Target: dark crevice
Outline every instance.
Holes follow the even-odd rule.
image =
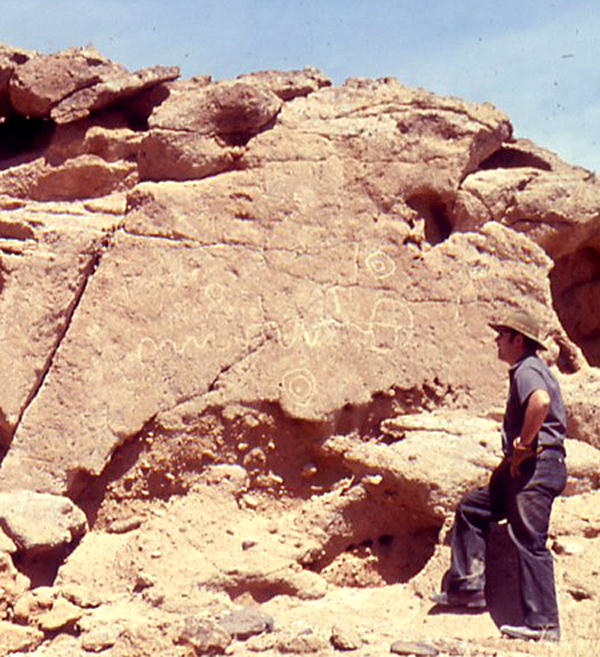
[[[417,212],[423,219],[425,223],[425,240],[432,245],[438,244],[444,241],[451,235],[453,227],[449,217],[446,203],[440,199],[436,193],[425,193],[414,195],[406,200],[407,205]]]
[[[536,155],[513,147],[502,147],[496,151],[479,165],[479,169],[483,170],[517,168],[533,168],[545,171],[552,171],[552,166],[547,161]]]
[[[76,548],[80,541],[80,536],[69,544],[65,545],[38,553],[17,552],[13,557],[13,563],[18,571],[28,577],[31,583],[31,590],[43,586],[52,586],[56,578],[59,569],[71,552]]]
[[[443,405],[450,406],[460,393],[449,385],[445,385],[436,380],[432,383],[410,389],[393,388],[388,391],[374,394],[370,401],[361,405],[354,405],[348,404],[333,414],[330,429],[331,435],[349,435],[357,431],[364,439],[377,440],[381,442],[393,442],[392,438],[382,434],[381,427],[382,421],[394,416],[421,412],[425,410],[432,410]]]
[[[245,146],[249,143],[251,139],[264,132],[273,129],[277,122],[277,115],[258,129],[239,132],[234,132],[230,133],[226,132],[219,132],[219,138],[223,140],[228,146]]]
[[[43,119],[29,119],[19,116],[12,116],[0,123],[0,170],[4,170],[10,167],[27,162],[37,157],[42,150],[47,147],[54,133],[55,127],[54,122]]]
[[[96,270],[100,262],[104,250],[108,245],[109,237],[106,237],[100,248],[92,254],[82,271],[81,279],[72,301],[64,312],[64,321],[58,330],[58,334],[54,344],[49,353],[35,383],[29,393],[21,409],[16,423],[7,439],[7,446],[9,446],[28,408],[33,402],[41,389],[54,362],[57,353],[67,333],[72,321],[74,315],[80,303],[90,278]]]
[[[11,443],[13,435],[13,428],[8,421],[2,409],[0,409],[0,464],[7,453]]]
[[[554,307],[560,321],[567,335],[582,351],[589,364],[593,366],[600,366],[600,316],[597,311],[600,300],[600,250],[590,246],[584,246],[569,254],[557,259],[550,274],[550,284]],[[575,356],[564,344],[560,352],[562,365],[567,370],[575,366]]]
[[[159,83],[151,88],[133,96],[122,100],[114,105],[113,108],[122,110],[127,118],[128,127],[135,131],[140,132],[146,131],[150,129],[148,122],[150,116],[155,108],[161,105],[168,97],[170,93],[167,83]]]

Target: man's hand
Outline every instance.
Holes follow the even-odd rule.
[[[532,445],[524,445],[521,441],[520,436],[513,441],[513,451],[510,460],[510,473],[513,478],[520,476],[520,467],[523,462],[529,458],[533,457],[535,455],[535,451]]]
[[[548,392],[544,389],[538,389],[531,393],[527,401],[523,424],[521,430],[520,436],[513,441],[513,452],[511,458],[511,464],[510,468],[511,476],[515,477],[519,476],[521,464],[527,459],[535,456],[535,449],[533,446],[535,439],[546,417],[550,402],[550,398]]]

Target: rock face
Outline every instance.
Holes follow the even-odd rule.
[[[354,603],[340,597],[347,586],[361,592],[355,603],[364,610],[372,590],[404,600],[421,622],[426,613],[424,581],[442,575],[445,530],[461,493],[486,479],[497,458],[507,370],[497,362],[489,322],[517,305],[538,314],[546,328],[549,362],[555,367],[567,399],[571,434],[568,496],[556,537],[558,579],[579,561],[568,540],[585,540],[588,555],[600,549],[592,520],[570,530],[579,500],[597,496],[599,453],[597,401],[599,345],[594,299],[599,270],[600,190],[595,176],[512,134],[510,120],[495,108],[407,88],[393,79],[351,80],[336,88],[317,70],[244,74],[234,81],[179,80],[176,68],[159,67],[131,73],[88,47],[47,55],[0,48],[0,365],[8,375],[0,389],[0,521],[5,534],[0,548],[7,565],[4,615],[29,629],[10,633],[12,645],[39,645],[43,655],[110,650],[110,655],[319,652],[381,648],[368,630],[344,624]],[[576,625],[579,584],[565,581],[566,622]],[[499,610],[510,592],[501,573],[494,576]],[[319,621],[307,631],[295,603]],[[48,564],[44,590],[33,559]],[[395,617],[397,630],[415,626]],[[432,637],[416,633],[407,644]],[[448,636],[442,626],[432,636]]]

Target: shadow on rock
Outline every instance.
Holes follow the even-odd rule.
[[[504,624],[523,625],[524,621],[520,598],[518,575],[518,564],[516,550],[509,536],[506,524],[491,524],[486,549],[486,582],[485,593],[487,608],[477,608],[455,607],[451,609],[440,605],[434,605],[428,614],[433,615],[449,613],[461,615],[473,615],[486,611],[498,627]],[[449,570],[443,577],[441,588],[445,592],[448,588]]]

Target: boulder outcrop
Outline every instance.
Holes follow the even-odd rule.
[[[485,480],[497,461],[507,372],[497,359],[489,323],[514,306],[527,307],[544,321],[548,361],[559,376],[569,411],[569,482],[552,535],[566,628],[585,637],[579,617],[594,605],[591,564],[600,551],[595,508],[600,484],[597,398],[600,344],[595,303],[600,267],[600,188],[594,175],[513,134],[509,118],[495,108],[406,87],[393,79],[352,79],[336,87],[318,70],[253,72],[227,82],[206,76],[179,81],[177,68],[159,66],[132,73],[88,47],[47,55],[2,46],[0,61],[0,364],[7,375],[0,390],[0,586],[6,595],[0,614],[10,650],[31,649],[39,657],[107,651],[113,656],[279,653],[381,650],[381,637],[409,630],[407,645],[431,638],[441,651],[457,654],[444,624],[432,626],[424,600],[447,560],[446,531],[461,493]],[[495,621],[510,607],[510,576],[490,574]],[[464,640],[479,649],[478,636],[491,630],[477,623]],[[371,625],[347,628],[343,621],[354,616]],[[510,549],[500,527],[495,550]],[[411,614],[392,614],[400,601]]]
[[[39,556],[47,552],[61,551],[75,544],[87,532],[87,520],[82,511],[68,499],[50,495],[37,493],[27,490],[0,493],[0,525],[5,534],[14,542],[17,551],[31,555]]]
[[[123,67],[104,58],[92,46],[85,48],[74,48],[51,55],[34,54],[27,60],[14,68],[8,84],[10,104],[17,113],[29,118],[50,118],[58,124],[67,123],[87,117],[90,113],[104,108],[116,102],[164,82],[180,77],[178,67],[155,67],[130,74]]]

